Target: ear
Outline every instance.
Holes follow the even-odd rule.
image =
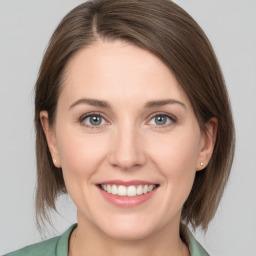
[[[200,150],[196,167],[197,171],[204,169],[208,164],[211,158],[214,148],[216,140],[217,131],[218,127],[218,122],[217,118],[213,117],[205,124],[206,128],[206,130],[202,135],[201,141]]]
[[[40,119],[43,130],[45,134],[49,150],[51,154],[54,165],[58,168],[59,168],[61,167],[59,153],[57,146],[56,139],[55,131],[54,133],[53,127],[51,127],[49,122],[48,113],[47,111],[41,111],[40,114]]]

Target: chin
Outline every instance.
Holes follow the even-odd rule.
[[[147,221],[144,217],[143,219],[133,216],[129,218],[117,218],[112,222],[110,221],[106,222],[106,220],[101,230],[108,236],[114,239],[121,240],[139,240],[144,239],[148,237],[154,233],[158,227],[154,227],[153,221]]]

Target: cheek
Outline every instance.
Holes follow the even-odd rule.
[[[90,178],[97,170],[104,159],[105,149],[101,146],[104,145],[102,136],[93,136],[83,135],[82,131],[77,132],[73,129],[63,128],[58,134],[58,146],[63,173],[64,177],[67,187],[76,183],[79,184],[83,182],[90,182]]]
[[[175,133],[164,136],[164,138],[159,137],[154,142],[152,139],[152,146],[151,157],[155,165],[163,177],[164,177],[167,191],[166,192],[167,196],[164,205],[175,205],[177,206],[171,209],[178,209],[182,207],[188,196],[191,190],[194,181],[196,170],[196,165],[199,152],[200,133],[197,129],[193,132],[189,132]],[[153,145],[158,145],[158,149],[153,151]]]
[[[83,213],[87,215],[87,216],[91,216],[90,209],[91,205],[97,200],[94,190],[90,189],[95,186],[91,186],[95,180],[93,178],[95,174],[104,160],[106,152],[106,149],[102,146],[107,144],[102,136],[93,136],[83,135],[82,131],[77,132],[73,129],[63,128],[58,134],[58,145],[63,175],[67,191],[69,195],[77,207],[79,209],[83,209]]]
[[[178,176],[185,172],[192,172],[196,171],[196,165],[199,153],[200,139],[200,132],[195,130],[188,133],[184,132],[169,134],[165,136],[159,136],[152,140],[150,144],[151,144],[151,155],[153,160],[157,165],[163,167],[159,170],[165,170],[166,174],[172,173]],[[157,144],[157,150],[155,149]]]

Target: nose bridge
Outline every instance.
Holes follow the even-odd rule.
[[[143,148],[142,141],[143,140],[142,135],[137,126],[125,121],[125,123],[117,128],[115,136],[113,143],[113,146],[110,159],[112,165],[117,166],[123,169],[130,169],[136,166],[141,166],[145,163],[146,157],[145,152]]]

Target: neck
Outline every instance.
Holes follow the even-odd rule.
[[[131,256],[129,255],[138,256],[190,256],[189,251],[187,247],[180,238],[179,233],[179,225],[171,227],[168,225],[148,236],[140,239],[130,240],[116,239],[105,234],[90,222],[85,220],[78,215],[78,225],[71,235],[69,246],[69,256],[85,256],[89,255],[100,256]]]

